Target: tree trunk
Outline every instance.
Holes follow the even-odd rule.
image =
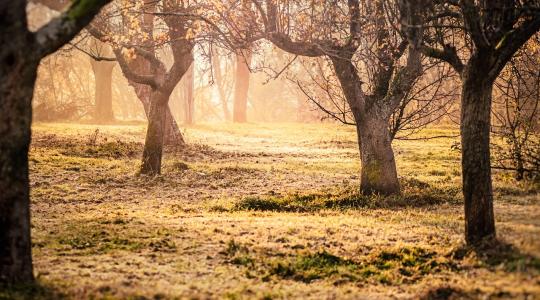
[[[141,174],[150,175],[156,175],[161,173],[161,164],[164,140],[166,128],[167,117],[168,96],[158,91],[152,91],[151,97],[147,131],[144,148],[141,170]]]
[[[166,113],[165,119],[166,123],[165,130],[165,137],[164,141],[166,145],[181,145],[185,143],[181,132],[177,123],[174,118],[170,109],[168,105],[166,107]],[[150,120],[151,94],[152,92],[150,87],[144,85],[133,83],[129,83],[134,87],[136,94],[141,102],[143,106],[144,111],[148,121]]]
[[[91,63],[95,79],[95,113],[94,117],[97,122],[114,122],[114,117],[112,105],[112,73],[115,63],[113,62],[99,61],[91,60]]]
[[[248,49],[242,51],[236,55],[236,71],[235,90],[234,99],[233,118],[233,122],[242,123],[247,121],[247,105],[250,75],[250,68],[252,52]]]
[[[392,141],[388,127],[390,115],[378,107],[384,101],[378,101],[374,96],[368,97],[363,93],[361,86],[361,81],[350,59],[334,58],[332,60],[335,71],[356,123],[361,162],[361,177],[360,192],[365,195],[378,194],[384,195],[399,194],[400,190],[395,159],[391,143]],[[341,57],[347,57],[345,54]]]
[[[29,175],[28,154],[31,137],[31,103],[34,85],[37,74],[37,63],[29,62],[22,57],[21,53],[10,53],[6,55],[5,51],[0,56],[2,64],[0,74],[2,81],[0,85],[0,134],[0,256],[0,282],[9,284],[29,282],[33,281],[31,253],[30,224]]]
[[[462,175],[465,206],[465,219],[466,239],[468,243],[475,244],[486,238],[495,238],[495,225],[494,218],[490,160],[490,117],[492,96],[493,80],[486,78],[486,73],[489,67],[478,58],[472,57],[463,75],[463,80],[461,104],[461,133],[462,155]]]
[[[165,110],[165,136],[164,141],[165,145],[181,145],[185,144],[185,141],[177,123],[174,118],[170,109],[169,105],[167,103]]]
[[[362,194],[366,195],[377,194],[385,195],[400,194],[400,188],[398,179],[395,159],[391,143],[392,143],[388,127],[388,120],[377,118],[374,114],[373,118],[363,118],[355,117],[361,161],[361,179],[360,190]]]
[[[31,251],[31,245],[28,153],[31,139],[32,100],[38,65],[40,60],[28,45],[32,38],[26,28],[25,15],[25,3],[21,1],[0,3],[0,42],[4,45],[0,49],[0,284],[13,284],[28,283],[33,281],[33,275]]]
[[[188,71],[184,76],[184,100],[185,98],[184,107],[184,122],[187,126],[193,124],[194,104],[194,63],[192,63]]]

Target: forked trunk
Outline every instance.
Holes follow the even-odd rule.
[[[398,179],[395,159],[391,143],[392,142],[388,127],[388,121],[383,119],[370,118],[370,119],[357,119],[357,130],[361,161],[361,179],[360,190],[362,194],[369,195],[374,194],[389,195],[401,193]]]
[[[165,131],[165,137],[164,141],[166,145],[181,145],[185,143],[183,136],[176,121],[175,120],[170,109],[167,104],[166,110],[166,114],[165,118],[166,122]],[[132,84],[134,87],[136,93],[143,106],[144,111],[147,118],[149,120],[151,102],[150,98],[152,93],[150,88],[146,86],[138,84]]]
[[[165,134],[164,141],[165,145],[181,145],[185,144],[182,134],[180,130],[177,122],[176,122],[168,104],[166,105],[165,120]]]
[[[28,152],[31,139],[31,104],[39,59],[28,58],[29,53],[22,53],[16,45],[12,48],[7,47],[0,51],[0,76],[1,80],[0,85],[0,283],[8,284],[27,283],[33,281],[33,276],[31,254],[30,221],[29,180]],[[17,37],[17,39],[24,41],[24,37]],[[6,41],[13,37],[1,38]]]
[[[114,121],[114,117],[112,103],[112,73],[114,66],[113,62],[98,61],[92,60],[91,63],[95,79],[95,112],[94,117],[97,122],[110,122]]]
[[[141,170],[141,174],[150,175],[155,175],[160,174],[164,139],[166,128],[166,114],[168,106],[168,95],[165,95],[158,91],[153,91],[151,95],[150,108],[148,118],[148,124],[144,148]]]
[[[485,77],[485,72],[490,69],[480,62],[471,61],[463,76],[463,82],[461,104],[461,133],[462,155],[462,174],[465,209],[465,219],[466,239],[469,244],[475,244],[487,238],[495,238],[495,223],[494,219],[490,159],[490,118],[492,95],[493,81]]]

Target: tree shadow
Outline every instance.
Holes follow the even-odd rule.
[[[469,255],[474,254],[481,265],[488,268],[494,268],[501,269],[507,272],[540,272],[540,258],[530,254],[523,252],[513,245],[505,241],[498,239],[489,239],[472,246],[463,246],[453,251],[452,255],[454,259],[461,260]]]
[[[34,283],[11,285],[0,285],[0,300],[58,300],[67,299],[67,295],[58,290],[57,288],[49,284],[41,282],[37,279]]]

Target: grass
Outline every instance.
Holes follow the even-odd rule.
[[[463,247],[463,213],[458,151],[452,150],[453,138],[393,143],[403,194],[391,197],[357,195],[360,167],[354,129],[330,124],[203,124],[190,127],[186,132],[187,148],[165,148],[163,174],[155,177],[137,176],[145,131],[144,125],[36,124],[33,129],[33,141],[30,155],[33,253],[36,277],[47,286],[41,299],[57,299],[55,292],[68,299],[131,299],[224,298],[233,299],[378,298],[443,299],[447,298],[534,298],[540,296],[538,260],[540,254],[540,202],[537,184],[519,182],[502,172],[494,171],[495,212],[498,235],[504,242],[480,250]],[[418,135],[455,135],[456,128],[430,128]],[[14,296],[16,292],[3,289],[0,293],[4,298],[31,299],[32,296]]]
[[[287,279],[308,283],[319,280],[331,280],[335,286],[349,282],[377,283],[389,285],[411,284],[430,274],[446,271],[455,271],[459,269],[459,263],[433,251],[418,247],[408,246],[393,248],[377,249],[366,255],[356,259],[341,257],[323,250],[315,252],[304,250],[289,255],[282,253],[273,253],[269,256],[259,253],[256,259],[249,255],[250,251],[246,246],[240,246],[232,240],[228,243],[228,248],[223,252],[228,254],[233,264],[245,266],[250,270],[256,269],[262,281],[276,281]]]
[[[61,299],[66,299],[67,295],[63,293],[49,283],[45,283],[40,281],[36,281],[35,283],[21,285],[9,286],[0,286],[0,300],[38,300]]]
[[[247,197],[235,203],[230,210],[234,211],[261,211],[284,212],[314,212],[329,209],[338,210],[376,208],[396,208],[419,207],[433,206],[445,204],[456,204],[460,203],[459,195],[460,190],[456,188],[443,188],[435,187],[427,183],[414,179],[402,179],[402,184],[403,194],[395,196],[381,196],[377,195],[367,196],[359,194],[357,186],[349,186],[333,192],[327,193],[319,193],[301,194],[297,193],[280,196],[271,195],[269,196]],[[214,207],[214,211],[227,211],[226,207],[221,209]]]

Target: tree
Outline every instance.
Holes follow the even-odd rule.
[[[520,49],[503,70],[501,74],[495,83],[495,87],[492,112],[493,118],[492,134],[501,140],[502,144],[496,142],[492,143],[495,158],[492,164],[492,169],[500,169],[515,172],[515,180],[532,179],[539,178],[540,174],[540,100],[540,47],[540,34],[536,34],[535,39],[530,40],[525,46]]]
[[[432,2],[431,15],[427,20],[423,49],[423,53],[449,63],[460,76],[462,81],[461,96],[461,133],[463,190],[465,206],[465,221],[466,241],[471,244],[476,244],[485,239],[495,239],[495,222],[493,208],[493,196],[491,176],[490,146],[491,111],[493,86],[502,69],[524,43],[536,32],[540,29],[540,3],[536,1],[517,1],[495,0],[485,1],[463,0],[458,1],[445,0]],[[464,39],[455,39],[456,36],[464,36]]]
[[[95,39],[92,41],[96,54],[95,58],[91,57],[90,60],[95,80],[95,104],[94,119],[99,122],[110,122],[114,121],[114,116],[112,104],[112,77],[113,69],[116,63],[107,59],[103,59],[102,57],[107,58],[111,58],[113,55],[112,50],[106,45]]]
[[[166,110],[165,139],[165,143],[169,145],[178,145],[184,143],[183,137],[169,107]],[[105,42],[109,42],[105,37],[107,24],[115,15],[113,11],[108,14],[103,12],[97,16],[90,28],[89,32],[95,39],[99,40],[104,39]],[[133,87],[138,98],[142,103],[146,117],[149,118],[151,88],[149,86],[138,83],[128,79],[129,84]],[[102,55],[101,51],[89,51],[75,45],[72,45],[77,49],[82,51],[90,57],[92,61],[100,65],[105,64],[110,61],[117,61],[106,55]],[[56,11],[61,11],[66,8],[68,2],[61,0],[30,0],[35,3],[38,3]],[[148,62],[144,58],[136,57],[129,61],[130,67],[140,73],[147,73],[150,67]],[[153,17],[142,14],[138,16],[142,26],[141,30],[146,31],[145,34],[153,34],[154,26],[153,21]],[[98,109],[98,104],[108,103],[108,99],[97,98],[106,92],[99,92],[96,86],[96,114],[101,113],[101,108]],[[108,81],[100,75],[108,74],[105,72],[94,73],[96,84],[101,83],[103,84]],[[97,50],[105,49],[107,53],[110,46],[105,46]],[[103,115],[112,115],[112,109],[111,112]],[[87,40],[93,40],[89,37],[86,37]],[[147,3],[152,3],[155,1],[147,1]],[[105,85],[104,89],[109,89]]]
[[[0,52],[0,112],[0,183],[0,229],[0,284],[15,284],[33,281],[30,229],[30,213],[28,153],[31,137],[32,99],[38,66],[41,59],[54,52],[72,39],[81,29],[85,27],[109,0],[75,0],[67,11],[55,18],[35,32],[30,32],[27,27],[26,10],[27,1],[17,0],[0,2],[0,40],[3,46]]]
[[[174,1],[163,1],[160,13],[156,11],[156,1],[145,1],[144,19],[143,26],[147,27],[143,32],[147,34],[130,39],[139,43],[126,44],[122,42],[115,42],[113,49],[123,73],[127,79],[136,83],[150,87],[148,123],[141,168],[141,174],[153,175],[160,174],[163,148],[169,107],[168,106],[169,98],[174,89],[188,70],[193,61],[192,50],[194,46],[190,24],[180,12],[189,8],[184,7],[182,3]],[[173,65],[167,70],[165,64],[157,57],[157,43],[164,43],[170,46],[173,58]],[[136,56],[145,61],[148,73],[139,73],[137,69],[132,68],[126,55]],[[158,15],[167,27],[167,34],[155,38],[153,15]],[[124,26],[126,21],[132,16],[124,16]],[[105,34],[99,33],[100,38],[106,39]]]
[[[224,120],[229,121],[231,120],[231,115],[228,104],[230,96],[229,93],[231,89],[229,88],[227,80],[223,77],[222,72],[222,61],[223,61],[227,72],[227,59],[222,60],[220,57],[220,53],[216,47],[212,47],[211,52],[211,58],[212,76],[218,89],[219,99],[222,107]]]
[[[398,4],[393,1],[370,1],[366,2],[351,0],[344,4],[337,4],[333,1],[322,1],[318,3],[308,3],[301,1],[276,1],[268,0],[264,2],[253,0],[263,24],[262,35],[284,51],[300,56],[311,57],[325,57],[329,59],[356,124],[360,154],[362,165],[360,191],[365,194],[398,194],[400,191],[395,160],[388,125],[392,114],[409,91],[422,71],[421,56],[414,43],[410,45],[394,24],[399,22]],[[402,27],[415,42],[419,35],[414,33],[416,27],[406,23]],[[388,15],[388,11],[395,12]],[[405,64],[399,63],[406,60]]]
[[[234,93],[233,116],[233,122],[238,123],[245,123],[247,120],[247,108],[248,96],[250,77],[250,67],[252,56],[251,49],[241,49],[235,54],[236,62],[236,67],[235,80]]]

